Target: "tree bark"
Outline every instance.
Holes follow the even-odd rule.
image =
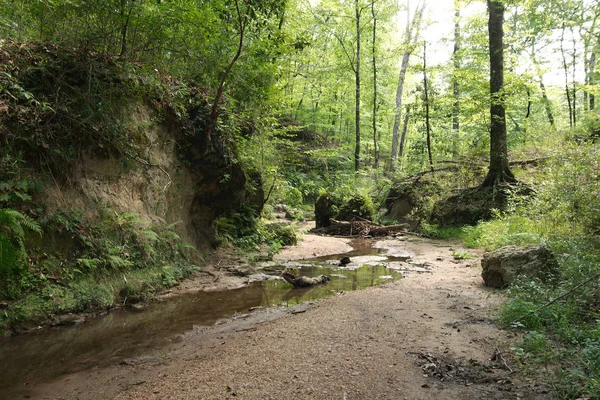
[[[565,90],[567,99],[569,114],[569,118],[570,128],[573,128],[573,108],[571,102],[571,95],[569,87],[568,70],[566,59],[565,52],[563,44],[564,40],[565,27],[563,25],[562,32],[560,41],[560,45],[563,64],[564,73],[565,77]]]
[[[355,0],[356,33],[356,38],[357,42],[356,49],[355,86],[355,96],[356,98],[355,111],[355,152],[354,156],[355,160],[355,171],[358,172],[360,168],[360,141],[361,137],[360,126],[360,54],[361,47],[360,44],[360,17],[359,0]]]
[[[373,76],[373,119],[372,123],[373,131],[374,159],[374,167],[376,170],[379,166],[379,153],[377,139],[377,76],[376,53],[376,32],[377,20],[374,5],[376,0],[371,0],[371,11],[373,20],[372,41],[372,54]]]
[[[457,0],[454,1],[455,12],[454,43],[453,55],[452,55],[454,71],[453,82],[453,95],[454,99],[453,110],[453,122],[452,126],[453,134],[453,153],[456,157],[458,154],[458,144],[460,123],[459,119],[460,115],[460,88],[457,74],[460,68],[459,52],[460,48],[460,8]]]
[[[576,42],[573,30],[571,27],[572,41],[573,48],[572,61],[572,89],[573,111],[573,127],[576,127],[577,123],[577,104],[576,100],[577,98],[576,94],[577,90],[576,85]]]
[[[406,140],[406,136],[410,117],[410,108],[406,107],[405,115],[404,119],[402,132],[400,140],[400,144],[399,155],[401,158],[404,154]]]
[[[590,56],[589,65],[589,85],[592,86],[596,84],[595,73],[596,52],[592,52]],[[589,110],[591,111],[595,109],[595,97],[594,93],[590,93],[589,96]],[[600,46],[600,42],[599,40],[599,44]]]
[[[125,17],[126,6],[127,0],[121,0],[120,7],[120,14],[122,22],[121,29],[121,48],[119,56],[121,57],[125,55],[127,50],[127,33],[130,19],[133,8],[133,4],[130,8],[126,16]]]
[[[498,0],[487,0],[489,16],[488,26],[489,40],[490,74],[490,95],[491,99],[490,114],[490,161],[489,170],[482,186],[493,186],[500,183],[509,182],[514,182],[515,178],[509,167],[506,134],[506,120],[504,94],[504,69],[503,46],[503,34],[504,4]]]
[[[427,75],[426,52],[426,43],[424,43],[423,50],[423,85],[424,95],[425,111],[426,133],[426,140],[428,156],[430,168],[433,172],[434,167],[433,166],[432,154],[431,143],[431,137],[430,114],[429,100],[428,87]]]
[[[402,114],[402,102],[403,88],[410,57],[416,46],[419,36],[422,16],[426,5],[424,0],[420,8],[417,5],[412,21],[410,21],[410,16],[407,9],[407,26],[405,34],[405,40],[408,47],[403,56],[396,93],[396,110],[392,136],[392,152],[391,157],[390,170],[394,171],[396,162],[398,157],[399,131]]]
[[[222,97],[226,80],[229,75],[231,70],[238,59],[240,57],[244,42],[244,35],[247,23],[247,14],[242,15],[239,5],[239,0],[235,0],[235,6],[238,19],[239,31],[239,38],[237,50],[234,56],[227,67],[221,78],[220,84],[216,93],[210,115],[209,119],[209,123],[206,135],[206,144],[205,153],[208,153],[212,147],[212,136],[216,127],[220,113],[218,107]]]
[[[539,81],[539,85],[541,92],[544,106],[547,116],[549,122],[552,128],[554,128],[554,120],[551,103],[547,95],[546,89],[543,80],[543,75],[539,64],[536,57],[535,42],[533,40],[531,47],[531,59],[535,67],[536,71]]]

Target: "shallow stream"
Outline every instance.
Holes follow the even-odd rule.
[[[0,339],[0,393],[7,393],[21,386],[54,378],[67,373],[114,364],[161,348],[181,334],[191,330],[194,325],[210,326],[218,322],[258,308],[287,307],[330,296],[343,291],[357,290],[386,283],[401,278],[401,273],[393,269],[387,268],[388,264],[407,260],[410,256],[401,254],[387,256],[384,249],[373,248],[373,241],[354,241],[352,252],[286,263],[287,267],[304,276],[328,275],[332,279],[328,284],[305,288],[295,288],[280,279],[256,282],[240,289],[216,292],[201,292],[183,295],[152,303],[141,312],[118,308],[104,316],[91,319],[77,326],[48,328],[15,337]],[[338,261],[344,257],[350,257],[351,263],[342,267]]]

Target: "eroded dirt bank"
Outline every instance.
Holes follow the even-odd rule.
[[[262,310],[213,327],[197,327],[167,346],[138,358],[124,360],[120,363],[106,368],[73,373],[50,383],[23,388],[20,397],[51,399],[361,399],[547,399],[544,389],[511,372],[509,356],[497,356],[508,347],[513,335],[494,326],[488,319],[501,300],[496,294],[482,287],[478,259],[454,260],[452,254],[453,244],[416,238],[379,242],[391,250],[406,251],[413,255],[413,264],[422,265],[424,272],[410,272],[405,279],[371,289],[346,293],[290,309]],[[327,241],[310,236],[308,240],[280,255],[281,260],[321,255],[327,251]],[[334,244],[346,246],[345,241],[333,239]],[[496,352],[496,361],[490,360]]]

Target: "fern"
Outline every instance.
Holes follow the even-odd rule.
[[[30,217],[12,209],[0,209],[0,272],[9,272],[26,263],[27,255],[25,245],[25,229],[33,231],[41,235],[42,231],[40,225]]]
[[[96,270],[101,261],[100,259],[96,258],[80,258],[77,260],[87,271],[92,271]]]
[[[121,257],[116,255],[108,255],[106,258],[107,263],[113,268],[117,269],[120,268],[127,268],[132,266],[133,264],[134,263]]]
[[[146,240],[151,243],[155,243],[159,241],[159,237],[157,233],[154,231],[150,229],[144,229],[142,232],[145,240]]]
[[[16,250],[10,239],[4,233],[0,232],[0,273],[10,272],[17,265],[18,255]]]

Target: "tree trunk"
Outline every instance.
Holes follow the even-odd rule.
[[[577,118],[576,85],[576,41],[574,35],[573,29],[571,27],[572,41],[573,46],[572,63],[572,89],[573,111],[573,127],[576,127],[577,123]]]
[[[459,52],[460,48],[460,10],[458,0],[455,0],[454,4],[455,10],[454,44],[453,55],[452,55],[454,71],[453,84],[453,95],[454,99],[453,110],[453,122],[452,126],[453,134],[453,153],[456,157],[458,154],[459,131],[460,103],[460,89],[457,74],[460,68]]]
[[[532,102],[531,97],[531,91],[529,87],[526,88],[527,98],[527,105],[525,119],[525,126],[524,133],[526,133],[528,128],[528,122],[531,115]]]
[[[590,74],[589,75],[589,85],[592,86],[596,84],[595,73],[596,52],[592,52],[590,56],[589,67]],[[589,109],[590,111],[595,109],[595,96],[593,92],[589,94]],[[600,45],[600,40],[599,43]]]
[[[424,93],[425,111],[426,133],[426,140],[428,156],[430,168],[433,172],[434,167],[433,166],[432,154],[431,143],[431,137],[430,114],[429,100],[428,87],[427,77],[426,52],[426,43],[424,43],[423,50],[423,87]]]
[[[356,33],[356,38],[357,42],[356,49],[356,57],[355,80],[356,89],[355,122],[356,127],[355,144],[355,152],[354,156],[355,160],[355,171],[358,172],[360,167],[360,138],[361,134],[360,129],[360,52],[361,48],[360,43],[360,19],[359,0],[355,0]]]
[[[377,76],[376,53],[376,30],[377,20],[374,5],[376,0],[371,0],[371,11],[373,20],[372,41],[372,54],[373,76],[373,119],[372,123],[373,129],[374,160],[374,167],[376,170],[379,166],[379,153],[377,139]]]
[[[490,76],[490,95],[491,99],[490,114],[490,160],[489,171],[481,186],[492,186],[505,182],[515,182],[515,177],[509,169],[506,133],[506,119],[504,103],[504,70],[503,47],[503,30],[504,6],[499,0],[487,0],[489,16],[488,26],[489,38]]]
[[[405,115],[404,119],[402,132],[400,140],[400,144],[399,155],[401,158],[404,154],[406,139],[407,130],[409,122],[410,114],[410,108],[406,107]]]
[[[552,128],[554,128],[554,120],[551,103],[547,95],[546,89],[543,80],[543,75],[539,64],[536,57],[535,40],[531,46],[532,46],[531,51],[531,59],[535,67],[536,71],[539,81],[539,86],[542,94],[542,98],[544,106],[547,116],[549,122]]]
[[[402,111],[402,100],[403,88],[407,69],[410,57],[416,46],[417,41],[418,41],[422,17],[426,3],[424,1],[419,9],[418,5],[412,20],[411,22],[408,9],[407,12],[407,26],[405,34],[405,40],[408,47],[403,56],[396,93],[396,108],[392,139],[392,152],[391,157],[390,170],[393,171],[398,157],[399,131]],[[413,35],[413,30],[415,31]]]
[[[588,57],[587,48],[584,51],[584,85],[589,85],[589,68],[590,60]],[[587,88],[584,88],[583,93],[583,105],[584,111],[588,111],[589,109],[588,92]]]
[[[234,56],[227,67],[221,78],[220,84],[216,93],[210,115],[209,119],[209,123],[206,135],[206,144],[205,153],[208,153],[212,147],[212,136],[216,127],[220,113],[218,107],[223,94],[225,83],[231,70],[241,54],[244,41],[244,35],[247,23],[247,15],[242,15],[238,0],[234,0],[238,19],[239,31],[239,40],[237,50]]]
[[[552,128],[553,126],[554,128],[554,119],[552,110],[551,103],[547,95],[545,86],[542,79],[542,77],[540,74],[539,81],[539,85],[542,93],[542,97],[546,112],[548,120]]]
[[[569,118],[570,128],[573,128],[573,110],[571,102],[571,95],[569,87],[568,76],[568,68],[566,60],[564,45],[563,47],[565,29],[563,25],[561,38],[560,43],[561,53],[563,62],[563,66],[565,78],[565,90],[567,99],[569,114]]]
[[[127,0],[121,0],[120,7],[120,15],[122,23],[121,28],[121,48],[119,56],[125,56],[127,49],[127,32],[130,19],[133,8],[133,4],[126,16],[125,15]]]

